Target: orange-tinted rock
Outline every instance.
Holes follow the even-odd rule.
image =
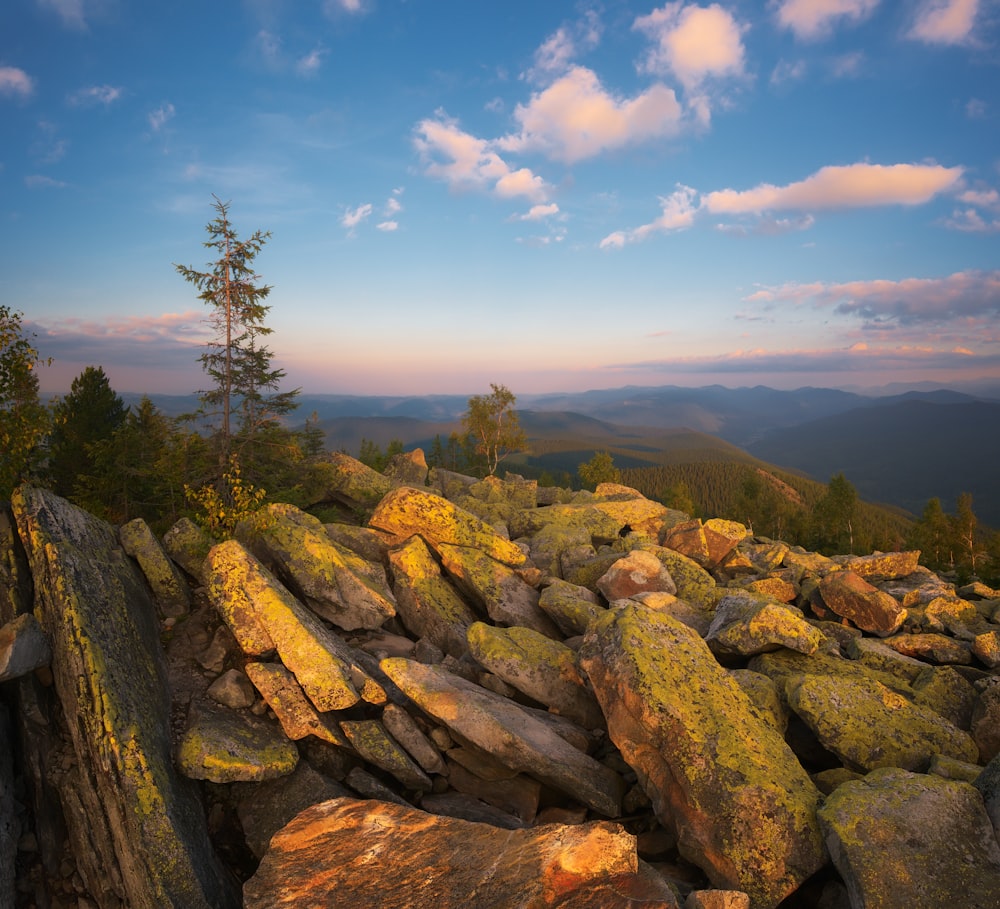
[[[276,834],[256,873],[244,886],[244,909],[317,909],[339,905],[353,909],[410,909],[416,905],[445,909],[546,909],[624,909],[628,907],[671,909],[680,905],[667,885],[639,863],[634,837],[612,822],[595,822],[576,826],[548,825],[528,830],[512,830],[435,815],[384,802],[335,799],[307,808]]]
[[[861,629],[881,636],[887,636],[899,629],[905,619],[906,611],[893,597],[879,590],[852,571],[837,571],[829,574],[820,581],[818,589],[824,605],[833,613],[848,620]]]

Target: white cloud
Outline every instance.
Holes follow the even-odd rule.
[[[10,66],[0,66],[0,95],[24,98],[30,97],[34,91],[34,83],[30,76],[22,69]]]
[[[826,37],[832,30],[834,23],[840,20],[855,24],[869,17],[878,5],[880,0],[780,0],[777,4],[777,18],[779,25],[791,30],[797,38],[811,40]]]
[[[69,96],[69,103],[75,106],[87,106],[98,104],[109,106],[123,96],[120,88],[105,84],[86,87],[78,90]]]
[[[166,102],[148,115],[148,121],[151,127],[154,132],[159,132],[167,122],[173,118],[175,114],[175,108],[172,103]]]
[[[37,0],[40,6],[54,11],[62,21],[65,26],[81,30],[85,30],[87,26],[83,0]]]
[[[443,180],[455,188],[474,188],[491,190],[502,196],[524,195],[535,201],[543,201],[550,191],[548,184],[525,167],[514,171],[493,148],[493,143],[464,132],[454,120],[439,112],[437,117],[425,119],[417,125],[414,143],[423,160],[425,172],[430,176]]]
[[[926,0],[918,11],[915,21],[909,33],[909,37],[930,44],[942,44],[957,45],[966,43],[971,39],[979,6],[979,0]]]
[[[387,220],[377,224],[376,226],[378,230],[385,232],[392,232],[397,230],[399,225],[395,220]]]
[[[345,210],[340,222],[342,226],[351,231],[372,214],[373,206],[369,203],[364,203],[356,208]]]
[[[730,13],[717,4],[701,7],[675,2],[636,19],[633,27],[647,34],[655,43],[642,65],[645,70],[656,73],[672,72],[690,92],[710,77],[737,76],[742,74],[744,64],[743,29]]]
[[[566,163],[573,163],[609,150],[678,133],[682,110],[672,89],[658,83],[631,99],[616,97],[605,91],[594,71],[575,65],[570,71],[541,92],[533,94],[529,102],[517,106],[514,115],[520,126],[520,132],[503,138],[496,143],[502,149],[515,152],[535,151]]]
[[[549,203],[547,204],[540,204],[532,206],[527,213],[520,215],[514,216],[514,220],[529,221],[540,221],[558,214],[559,212],[559,206],[555,203]]]
[[[304,76],[311,76],[316,74],[322,66],[323,59],[328,53],[324,48],[317,48],[301,58],[296,62],[295,67],[297,73]]]
[[[601,249],[620,248],[629,243],[638,242],[655,233],[685,230],[692,226],[699,207],[693,203],[697,194],[693,188],[678,183],[676,190],[670,196],[660,197],[661,214],[656,220],[628,231],[617,231],[605,237],[600,243]]]
[[[770,78],[770,84],[776,86],[802,79],[805,75],[807,70],[807,65],[805,61],[800,59],[795,61],[787,61],[783,60],[779,61],[772,71]]]
[[[815,210],[899,204],[912,205],[925,203],[938,194],[954,187],[962,176],[963,168],[913,164],[878,165],[859,163],[846,166],[827,166],[801,181],[781,186],[762,184],[752,189],[743,191],[728,189],[709,193],[703,197],[703,206],[714,214],[741,214],[780,210]]]
[[[324,13],[329,16],[334,16],[341,12],[345,12],[349,14],[355,14],[364,12],[364,5],[362,0],[324,0],[323,7]]]

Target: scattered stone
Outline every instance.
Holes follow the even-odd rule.
[[[208,696],[218,703],[233,709],[241,709],[251,707],[256,699],[253,685],[244,673],[236,669],[230,669],[222,674],[207,690]]]
[[[0,628],[0,682],[20,677],[49,664],[52,656],[52,650],[48,639],[32,613],[23,613]]]
[[[356,752],[366,761],[390,774],[402,783],[408,789],[427,791],[432,789],[431,780],[386,730],[380,720],[345,720],[341,722],[341,728]]]
[[[294,741],[303,739],[310,735],[334,745],[347,746],[347,742],[334,718],[328,714],[320,713],[307,697],[291,672],[279,663],[248,662],[245,667],[247,675],[275,715],[288,738]]]
[[[614,563],[602,577],[597,580],[596,586],[608,602],[629,598],[644,592],[663,592],[676,595],[676,586],[668,571],[656,556],[650,552],[642,550],[632,550]]]
[[[783,647],[806,654],[816,653],[822,640],[822,634],[805,620],[798,609],[763,600],[748,593],[726,595],[719,601],[714,618],[704,639],[715,653],[749,656]]]
[[[906,611],[893,597],[877,589],[853,571],[845,570],[830,573],[820,581],[818,589],[824,606],[837,615],[849,620],[860,629],[885,637],[897,631],[906,617]]]

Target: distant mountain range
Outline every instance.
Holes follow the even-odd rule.
[[[939,497],[946,511],[953,511],[958,494],[970,491],[981,522],[1000,528],[1000,470],[996,469],[1000,440],[1000,383],[980,386],[976,395],[949,389],[930,389],[880,397],[833,389],[806,387],[787,392],[762,386],[747,388],[628,387],[577,393],[522,395],[516,400],[523,428],[549,459],[559,452],[564,463],[578,455],[582,463],[597,448],[612,450],[620,467],[663,462],[666,448],[674,462],[687,450],[701,458],[710,447],[713,457],[753,457],[824,482],[842,471],[865,500],[897,506],[918,515],[930,497]],[[469,396],[361,396],[301,394],[297,417],[303,420],[315,413],[331,447],[358,454],[362,438],[383,447],[396,438],[408,446],[429,445],[436,435],[446,436],[459,429]],[[193,410],[198,401],[194,396],[149,396],[165,414],[175,415]],[[141,396],[121,395],[129,405]]]

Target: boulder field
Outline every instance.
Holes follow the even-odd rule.
[[[543,487],[514,475],[480,480],[428,467],[419,451],[399,456],[381,474],[340,453],[319,464],[307,507],[269,504],[222,543],[183,519],[159,539],[141,519],[115,528],[42,488],[20,487],[0,518],[0,907],[19,909],[277,909],[281,907],[501,907],[747,909],[1000,908],[1000,593],[977,583],[960,588],[921,567],[915,551],[827,557],[758,536],[732,521],[691,519],[620,485],[603,484],[593,493]],[[325,524],[309,510],[333,502],[356,520]]]

